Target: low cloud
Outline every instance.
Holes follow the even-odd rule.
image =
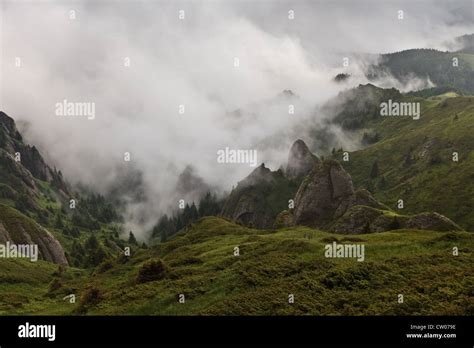
[[[9,2],[2,2],[2,109],[24,125],[27,140],[37,145],[51,163],[63,171],[68,181],[87,185],[105,194],[126,177],[139,175],[145,193],[143,202],[130,199],[126,219],[138,234],[150,228],[160,213],[172,210],[177,204],[176,186],[179,176],[188,165],[211,187],[221,192],[229,189],[253,169],[244,164],[218,164],[216,151],[227,148],[258,150],[258,160],[275,169],[285,163],[288,149],[296,138],[306,138],[312,143],[306,126],[317,124],[324,116],[317,113],[317,106],[346,88],[367,82],[364,76],[365,66],[378,55],[353,60],[347,69],[342,66],[342,57],[357,52],[380,53],[415,47],[426,47],[438,39],[440,43],[449,37],[466,33],[469,24],[459,6],[469,8],[470,1],[459,2],[458,7],[431,0],[424,8],[404,1],[392,3],[365,1],[355,4],[348,2],[257,2],[226,1],[178,2],[172,1],[144,2]],[[95,119],[55,115],[55,104],[65,101],[95,103]],[[335,74],[349,70],[354,76],[348,85],[333,82]],[[379,84],[404,89],[418,87],[398,85],[388,77]],[[397,21],[397,9],[405,9],[406,22]],[[342,141],[351,142],[340,130],[335,130]],[[288,19],[288,10],[295,10],[295,20]],[[15,67],[15,57],[21,58],[21,67]],[[429,81],[418,81],[417,86],[429,85]],[[130,153],[130,161],[123,160],[126,152]],[[185,18],[179,19],[180,10],[184,10]],[[294,113],[289,113],[289,104],[294,105]]]

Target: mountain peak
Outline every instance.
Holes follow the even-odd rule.
[[[9,136],[16,138],[20,135],[16,127],[14,119],[10,117],[5,113],[2,111],[0,111],[0,126],[6,131]]]
[[[308,174],[316,163],[320,162],[319,161],[318,157],[311,153],[311,152],[304,141],[298,138],[293,144],[290,149],[288,158],[288,162],[286,170],[286,176],[291,179],[301,177]]]

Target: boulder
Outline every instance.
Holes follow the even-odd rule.
[[[293,213],[287,210],[283,210],[285,211],[280,212],[276,218],[274,223],[272,227],[276,229],[281,228],[285,228],[290,227],[294,225],[294,218]]]
[[[330,231],[345,234],[353,234],[372,233],[379,232],[402,229],[416,229],[440,231],[458,231],[462,230],[459,226],[446,217],[436,213],[423,213],[410,216],[397,214],[387,210],[381,210],[366,206],[357,205],[352,207],[340,218],[333,223],[328,229]]]
[[[316,165],[311,172],[303,181],[295,197],[295,205],[294,214],[295,224],[305,225],[307,226],[321,228],[343,215],[356,201],[356,197],[351,178],[338,162],[333,160],[326,160]]]
[[[0,203],[0,244],[4,244],[8,241],[12,244],[34,244],[38,245],[39,257],[46,261],[63,265],[69,265],[64,252],[60,243],[51,233],[31,219],[14,209]]]

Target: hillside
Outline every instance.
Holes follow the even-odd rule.
[[[474,301],[471,290],[474,285],[474,271],[471,266],[474,248],[474,235],[466,232],[445,233],[428,231],[402,230],[348,237],[304,227],[285,229],[271,232],[246,228],[219,218],[210,217],[202,219],[171,240],[148,250],[141,250],[127,260],[121,258],[99,265],[91,275],[72,268],[59,272],[50,264],[42,263],[34,270],[29,263],[22,264],[8,260],[0,260],[0,314],[65,314],[70,313],[152,315],[214,315],[289,315],[302,314],[325,315],[429,315],[473,315]],[[332,259],[324,257],[324,246],[334,241],[345,243],[364,243],[366,250],[364,263],[353,259]],[[71,304],[61,298],[72,292],[78,295],[77,304]],[[163,267],[150,268],[150,258],[163,260]],[[296,303],[288,304],[288,294],[294,294]],[[178,294],[185,294],[185,303],[178,303]],[[451,250],[456,245],[459,249],[459,255],[454,257]],[[398,294],[404,294],[404,303],[397,303]],[[236,245],[240,248],[240,256],[233,256]],[[148,278],[143,278],[144,268]],[[46,283],[59,285],[47,287]]]
[[[310,172],[314,165],[320,162],[318,157],[312,154],[303,140],[297,139],[293,144],[289,150],[288,159],[285,170],[280,169],[276,171],[272,171],[263,164],[256,168],[245,178],[239,182],[226,199],[220,215],[227,217],[246,226],[264,229],[272,227],[278,214],[284,210],[288,209],[289,201],[293,199],[304,177]]]
[[[460,90],[467,94],[474,94],[474,54],[468,50],[460,52],[444,52],[431,49],[413,49],[389,54],[383,54],[379,63],[371,67],[368,72],[367,77],[374,80],[388,74],[396,78],[402,82],[408,82],[415,77],[423,79],[428,79],[438,87],[445,86],[449,86]],[[453,66],[453,59],[457,61]]]
[[[474,104],[471,98],[449,91],[426,98],[404,95],[393,89],[384,90],[369,84],[340,94],[337,100],[326,104],[327,111],[335,113],[333,122],[361,137],[363,149],[349,153],[349,161],[343,161],[343,149],[334,150],[331,159],[315,157],[302,140],[297,140],[290,150],[286,170],[271,171],[262,164],[240,182],[227,198],[221,213],[229,217],[198,217],[219,212],[220,203],[209,193],[198,203],[187,207],[193,217],[153,246],[138,245],[134,237],[123,230],[115,201],[94,193],[71,189],[60,173],[45,164],[39,151],[24,143],[10,118],[1,119],[3,139],[0,166],[1,199],[0,204],[0,235],[15,241],[20,238],[14,234],[20,227],[28,237],[41,239],[46,229],[61,243],[69,267],[39,260],[36,264],[25,260],[0,258],[0,314],[71,315],[464,315],[474,314],[474,270],[472,266],[474,247],[474,188],[470,184],[474,178]],[[379,105],[388,99],[421,103],[421,117],[417,120],[407,117],[380,117]],[[359,244],[365,247],[364,263],[352,258],[325,258],[325,246],[333,244]],[[27,153],[35,152],[33,164],[14,160],[15,152]],[[275,225],[275,216],[293,218]],[[73,209],[68,205],[72,196],[79,205]],[[452,162],[453,151],[458,153],[460,161]],[[67,295],[76,295],[77,302],[70,303]],[[131,256],[124,255],[124,247],[131,247]],[[398,199],[403,199],[404,209],[397,208]],[[289,199],[294,199],[295,207],[288,209]],[[294,294],[295,303],[288,303],[289,294]],[[185,303],[179,303],[180,294],[185,294]],[[397,302],[401,293],[404,303]]]
[[[466,184],[474,182],[474,97],[458,97],[454,94],[445,94],[440,97],[434,97],[427,100],[422,98],[403,96],[401,101],[421,102],[421,116],[419,120],[403,117],[374,117],[365,122],[365,116],[351,115],[361,120],[359,131],[376,137],[375,142],[358,151],[351,153],[349,161],[341,161],[344,167],[352,176],[355,186],[365,188],[372,192],[377,199],[395,210],[398,199],[404,199],[404,213],[419,213],[425,211],[435,211],[448,217],[467,230],[474,231],[474,187]],[[333,158],[341,160],[343,155],[341,151],[333,152]],[[453,152],[458,152],[458,162],[453,161]]]
[[[120,238],[119,234],[129,234],[121,229],[119,212],[120,202],[110,200],[96,193],[83,189],[72,189],[59,170],[48,165],[39,150],[25,142],[13,119],[0,111],[0,242],[8,240],[20,243],[31,241],[38,243],[44,259],[62,264],[66,263],[79,267],[95,266],[105,259],[123,251],[124,246],[131,245]]]

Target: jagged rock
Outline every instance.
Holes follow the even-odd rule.
[[[8,241],[13,244],[34,244],[38,245],[39,257],[43,260],[63,265],[68,265],[63,248],[59,242],[51,233],[31,219],[14,209],[0,203],[0,243],[4,244]]]
[[[299,178],[303,177],[309,173],[316,163],[320,162],[319,158],[312,154],[308,147],[302,140],[298,139],[299,140],[295,141],[290,150],[288,158],[288,162],[285,173],[288,178],[292,179]]]
[[[298,182],[289,180],[286,178],[281,170],[273,171],[261,164],[248,176],[244,180],[240,181],[235,189],[230,194],[225,203],[221,213],[224,216],[250,227],[259,228],[271,228],[278,213],[287,208],[288,200],[293,198],[298,186]]]
[[[221,215],[248,226],[259,228],[273,228],[276,217],[279,213],[288,208],[288,201],[294,198],[297,190],[304,176],[309,173],[315,164],[321,161],[311,153],[305,143],[301,140],[297,140],[292,146],[289,153],[287,166],[284,172],[281,168],[276,171],[272,171],[263,164],[258,167],[244,179],[238,183],[237,187],[231,192],[222,209]],[[286,94],[292,95],[290,91],[285,91]]]
[[[386,206],[378,201],[366,190],[354,190],[351,177],[336,160],[327,160],[315,166],[309,175],[305,178],[295,197],[294,224],[326,229],[338,233],[346,233],[355,234],[379,232],[404,228],[411,229],[422,229],[444,231],[461,230],[461,228],[446,217],[436,213],[424,213],[412,216],[399,215],[393,212]]]
[[[49,182],[53,186],[58,189],[58,191],[65,199],[68,195],[68,188],[62,177],[61,172],[51,168],[47,165],[43,158],[35,146],[30,146],[24,143],[22,137],[17,128],[14,120],[4,113],[0,111],[0,156],[2,160],[0,164],[16,171],[18,177],[23,179],[28,187],[36,190],[33,178]],[[20,154],[21,162],[14,161],[14,157],[16,153]],[[10,158],[13,163],[12,166],[5,162]],[[2,182],[8,183],[9,179],[4,176]],[[12,185],[16,191],[19,187]]]
[[[295,197],[295,207],[294,211],[295,223],[315,227],[322,227],[342,216],[349,207],[355,204],[356,196],[350,176],[337,161],[331,160],[326,160],[315,166],[309,175],[303,181]]]

